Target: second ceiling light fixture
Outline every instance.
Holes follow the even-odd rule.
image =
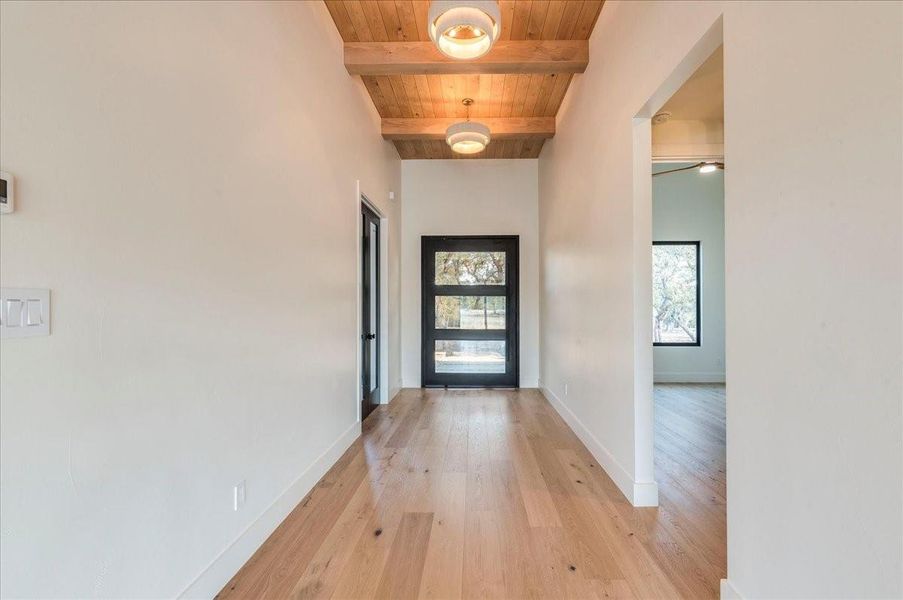
[[[490,131],[488,127],[481,123],[470,121],[469,114],[470,106],[474,101],[466,97],[462,102],[466,108],[467,112],[466,121],[453,124],[446,129],[446,141],[453,151],[462,154],[475,154],[483,151],[490,141]]]
[[[497,0],[481,1],[434,1],[430,4],[428,30],[431,38],[436,44],[440,52],[453,59],[464,60],[476,59],[486,54],[498,38],[501,30],[501,15]],[[467,109],[467,120],[449,126],[446,131],[446,141],[454,152],[465,154],[474,154],[483,151],[490,141],[490,130],[485,124],[470,121],[469,108],[474,100],[467,98],[463,102]]]

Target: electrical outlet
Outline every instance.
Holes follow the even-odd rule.
[[[564,394],[566,398],[568,395],[568,385],[566,382],[564,385]]]
[[[246,499],[246,484],[244,480],[233,487],[233,510],[237,511],[244,506]]]

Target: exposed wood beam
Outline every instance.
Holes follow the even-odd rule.
[[[347,71],[353,75],[432,74],[468,74],[583,73],[587,67],[589,55],[588,40],[543,40],[505,41],[499,40],[490,52],[482,58],[470,61],[457,61],[442,55],[432,42],[345,42],[344,47],[344,60]]]
[[[382,137],[388,140],[444,140],[446,129],[452,124],[463,120],[460,118],[382,118]],[[488,126],[494,139],[545,139],[553,137],[555,133],[555,117],[489,118],[479,117],[473,119]]]

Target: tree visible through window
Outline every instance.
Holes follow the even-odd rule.
[[[653,344],[658,345],[700,345],[699,275],[699,242],[654,242],[653,249]]]
[[[440,251],[435,253],[435,285],[506,285],[506,257],[505,252],[480,252],[476,251],[460,252],[448,252]]]

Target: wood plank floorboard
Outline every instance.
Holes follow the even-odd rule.
[[[390,405],[378,407],[364,423],[360,437],[222,590],[217,598],[337,598],[443,599],[462,598],[627,598],[718,598],[720,579],[726,576],[725,433],[724,385],[711,384],[661,384],[655,386],[655,471],[660,490],[659,508],[633,508],[570,428],[537,390],[403,390]]]

